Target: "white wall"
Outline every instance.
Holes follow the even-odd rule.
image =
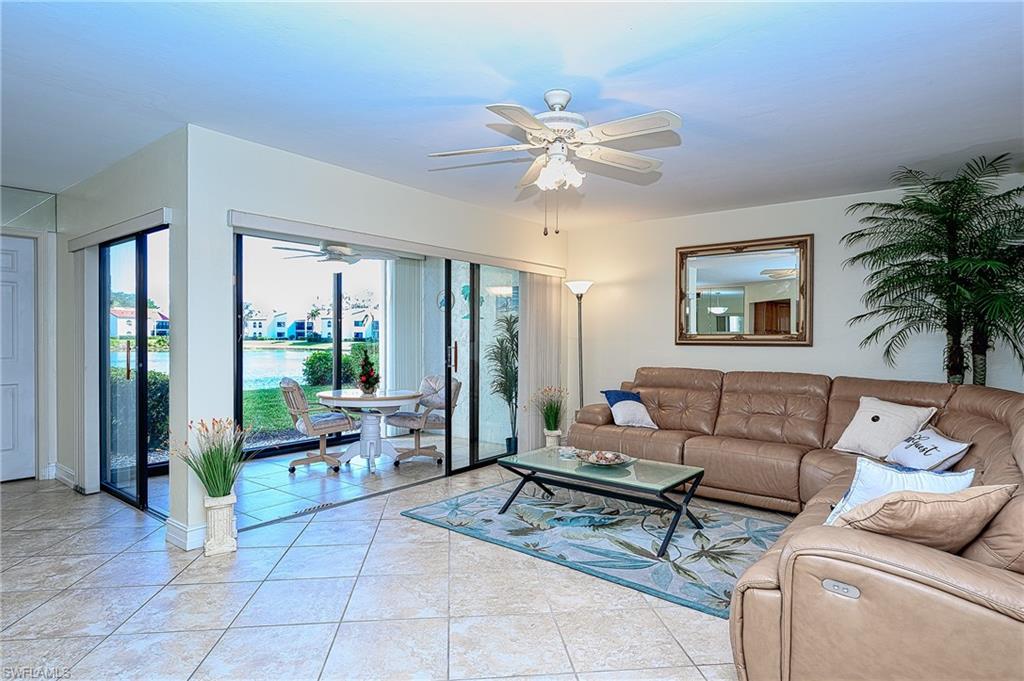
[[[233,237],[227,222],[228,211],[233,209],[488,255],[564,267],[566,260],[566,240],[544,237],[537,226],[473,206],[286,152],[194,126],[188,126],[188,291],[197,293],[188,298],[188,326],[205,330],[188,338],[189,375],[203,377],[188,384],[188,417],[194,419],[233,414],[233,367],[234,359],[233,308]]]
[[[717,368],[724,370],[773,370],[938,381],[946,380],[942,365],[943,340],[940,336],[916,337],[900,355],[895,370],[885,365],[879,345],[862,349],[857,346],[872,327],[863,324],[850,328],[846,320],[864,309],[862,303],[864,269],[842,267],[842,261],[854,253],[838,244],[841,236],[856,227],[856,218],[845,215],[846,207],[857,201],[895,200],[897,191],[883,191],[613,226],[583,229],[569,233],[569,279],[591,279],[596,282],[584,300],[585,402],[598,401],[600,390],[618,385],[621,380],[631,378],[637,366],[652,365]],[[676,247],[806,233],[815,234],[813,348],[767,347],[679,346],[674,345],[674,263]],[[1008,350],[990,352],[988,384],[994,386],[1024,391],[1024,374]],[[576,391],[576,322],[570,318],[568,338],[570,385]],[[1019,184],[1023,177],[1007,178]]]
[[[174,351],[185,346],[187,331],[185,322],[187,261],[184,255],[187,242],[187,134],[183,128],[156,141],[92,177],[73,186],[58,195],[58,307],[59,315],[58,368],[61,384],[58,411],[61,415],[58,439],[60,446],[60,465],[78,486],[94,492],[97,471],[96,430],[98,419],[98,349],[94,344],[98,333],[97,296],[96,247],[74,254],[68,253],[68,241],[165,206],[172,210],[169,239],[171,255],[169,316],[176,321],[171,328],[170,405],[170,425],[172,440],[180,441],[187,424],[185,396],[188,376],[187,353]],[[185,518],[186,469],[179,462],[171,461],[171,516]]]

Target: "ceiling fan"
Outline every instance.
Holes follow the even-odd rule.
[[[288,256],[282,259],[317,258],[319,262],[337,261],[354,264],[363,259],[396,260],[397,256],[391,252],[354,247],[349,245],[324,241],[320,241],[317,250],[280,246],[272,247],[276,250],[301,253],[301,255]]]
[[[657,172],[662,163],[659,159],[605,146],[604,143],[654,133],[678,129],[682,123],[681,117],[671,111],[661,110],[591,126],[583,115],[566,110],[572,94],[566,89],[552,89],[545,93],[544,98],[549,110],[534,115],[521,106],[513,104],[495,104],[485,107],[525,131],[527,143],[431,153],[429,157],[442,157],[495,152],[544,150],[533,161],[516,186],[519,190],[535,183],[542,191],[581,186],[584,175],[577,170],[570,159],[574,157],[639,173]]]

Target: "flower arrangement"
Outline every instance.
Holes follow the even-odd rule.
[[[192,422],[188,426],[191,444],[176,453],[197,476],[211,498],[225,497],[232,494],[233,485],[247,457],[244,451],[244,444],[249,432],[236,425],[232,419],[214,419],[209,423],[202,419],[196,424]]]
[[[380,375],[375,369],[374,365],[370,357],[368,350],[364,347],[359,372],[358,384],[363,393],[368,395],[375,392],[380,382]]]
[[[546,431],[555,431],[559,430],[562,419],[563,405],[568,393],[564,388],[553,386],[546,386],[536,392],[532,399],[534,405],[542,416]]]

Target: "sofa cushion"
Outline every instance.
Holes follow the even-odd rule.
[[[707,434],[713,433],[719,408],[722,380],[722,372],[714,370],[675,368],[643,367],[638,369],[629,389],[638,393],[653,421],[660,429],[684,430]]]
[[[856,468],[857,455],[830,449],[819,449],[810,451],[801,459],[800,480],[800,500],[805,504],[840,475],[848,474],[852,481],[852,476]]]
[[[1015,485],[975,486],[952,494],[909,492],[891,493],[862,504],[840,515],[833,524],[838,527],[848,527],[902,539],[948,552],[958,552],[974,539],[1008,501],[1015,490]]]
[[[705,473],[702,484],[715,488],[760,495],[799,502],[799,482],[800,460],[809,448],[805,446],[717,436],[699,436],[686,440],[683,460],[684,464],[705,468]]]
[[[683,444],[686,440],[699,434],[688,431],[674,430],[654,430],[646,428],[626,427],[611,425],[596,426],[589,424],[574,423],[569,430],[568,445],[583,449],[616,451],[638,458],[682,464],[683,452]]]
[[[779,372],[729,372],[724,377],[721,404],[714,434],[719,436],[807,446],[811,448],[820,447],[827,410],[830,379],[823,375]]]
[[[833,378],[828,404],[828,412],[824,435],[823,447],[830,448],[836,444],[858,409],[861,397],[868,396],[891,402],[921,407],[943,408],[952,395],[956,386],[946,384],[912,381],[902,381],[847,377]]]

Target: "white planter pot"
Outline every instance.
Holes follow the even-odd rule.
[[[226,554],[237,550],[237,535],[236,518],[234,512],[234,505],[236,501],[236,497],[233,493],[226,496],[218,497],[206,497],[204,502],[207,517],[206,536],[204,546],[204,556],[212,556]]]
[[[545,447],[555,447],[560,446],[562,432],[559,430],[550,430],[544,429],[545,441]]]

